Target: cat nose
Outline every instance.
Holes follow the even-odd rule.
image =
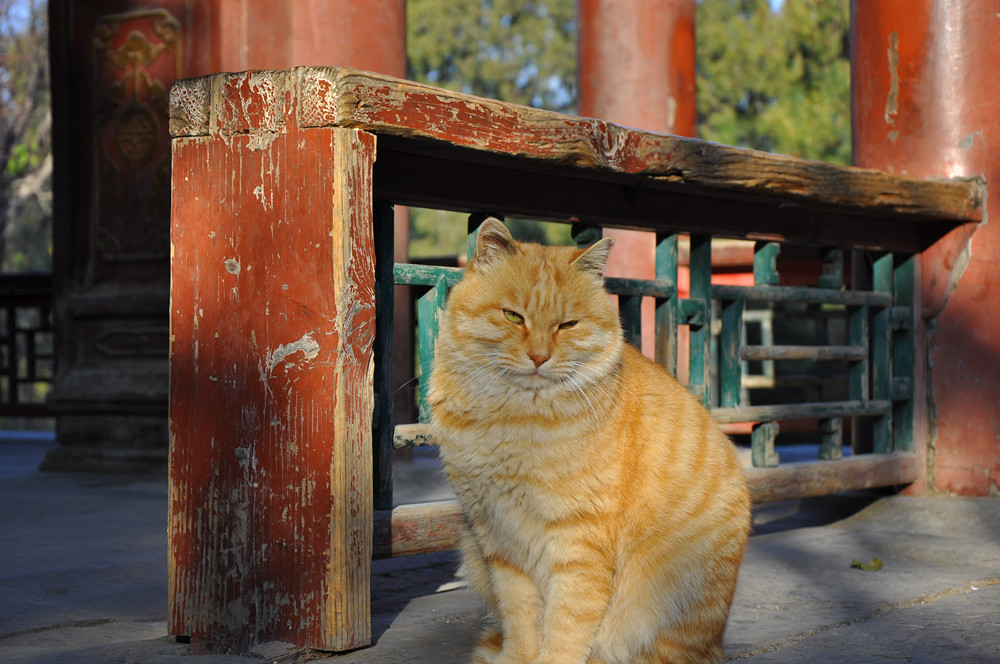
[[[551,356],[547,354],[535,353],[528,353],[529,358],[532,360],[536,368],[540,367],[544,363],[549,360]]]

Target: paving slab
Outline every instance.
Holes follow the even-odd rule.
[[[1000,662],[1000,499],[911,498],[859,491],[851,494],[759,506],[724,644],[730,659],[764,663],[819,662]],[[35,470],[46,448],[45,443],[0,441],[0,662],[7,664],[195,664],[257,664],[269,658],[229,655],[190,656],[188,646],[166,635],[166,477],[43,473]],[[481,628],[482,606],[477,598],[455,581],[456,554],[449,552],[374,562],[372,599],[374,646],[345,654],[311,653],[310,661],[331,664],[435,664],[466,661]],[[412,475],[415,494],[441,498],[441,479],[431,462],[416,458],[400,475]],[[852,568],[852,561],[868,562],[877,557],[883,562],[880,571]]]

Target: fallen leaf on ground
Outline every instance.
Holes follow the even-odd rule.
[[[876,571],[881,569],[883,565],[882,561],[877,557],[872,559],[870,563],[864,563],[857,560],[852,561],[851,567],[867,571]]]

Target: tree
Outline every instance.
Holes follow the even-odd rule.
[[[698,0],[697,31],[699,133],[704,139],[842,164],[850,163],[850,117],[849,0],[788,0],[775,11],[768,0]],[[500,100],[571,112],[576,107],[576,3],[572,0],[481,0],[472,3],[453,0],[408,0],[408,66],[411,79]],[[416,239],[415,255],[461,252],[465,226],[455,214],[414,211],[411,228]]]
[[[453,0],[409,0],[407,7],[408,53],[409,78],[437,86],[499,100],[566,112],[574,111],[576,98],[576,0],[480,0],[476,2],[457,2]],[[455,255],[464,251],[466,233],[464,215],[434,210],[412,209],[410,217],[413,257]],[[519,239],[563,243],[569,240],[569,230],[559,225],[530,223],[525,220],[510,219],[511,229]]]
[[[3,169],[0,173],[0,270],[49,270],[51,265],[52,170],[50,97],[45,3],[38,0],[0,0],[0,135],[0,157]]]
[[[704,138],[723,143],[788,154],[840,164],[850,164],[850,108],[849,11],[848,0],[796,0],[783,3],[781,10],[773,11],[768,0],[701,0],[698,4],[697,22],[699,134]]]
[[[433,0],[409,0],[407,7],[408,67],[411,78],[438,86],[504,101],[563,111],[572,111],[575,105],[576,71],[576,0],[481,0],[475,1]]]

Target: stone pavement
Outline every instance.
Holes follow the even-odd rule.
[[[931,663],[1000,662],[1000,500],[909,498],[854,494],[760,506],[725,639],[728,657],[757,664],[898,662]],[[46,448],[45,442],[0,440],[0,662],[10,664],[260,664],[262,658],[219,655],[190,657],[185,646],[166,635],[166,478],[40,473],[35,470]],[[330,664],[463,664],[480,628],[481,608],[476,598],[453,581],[454,554],[444,553],[375,562],[373,580],[373,647],[337,656],[314,654],[309,661]],[[426,478],[413,484],[422,495],[438,497],[440,482],[428,460],[418,460],[400,470]],[[851,568],[852,560],[868,562],[876,556],[885,564],[879,572]]]

